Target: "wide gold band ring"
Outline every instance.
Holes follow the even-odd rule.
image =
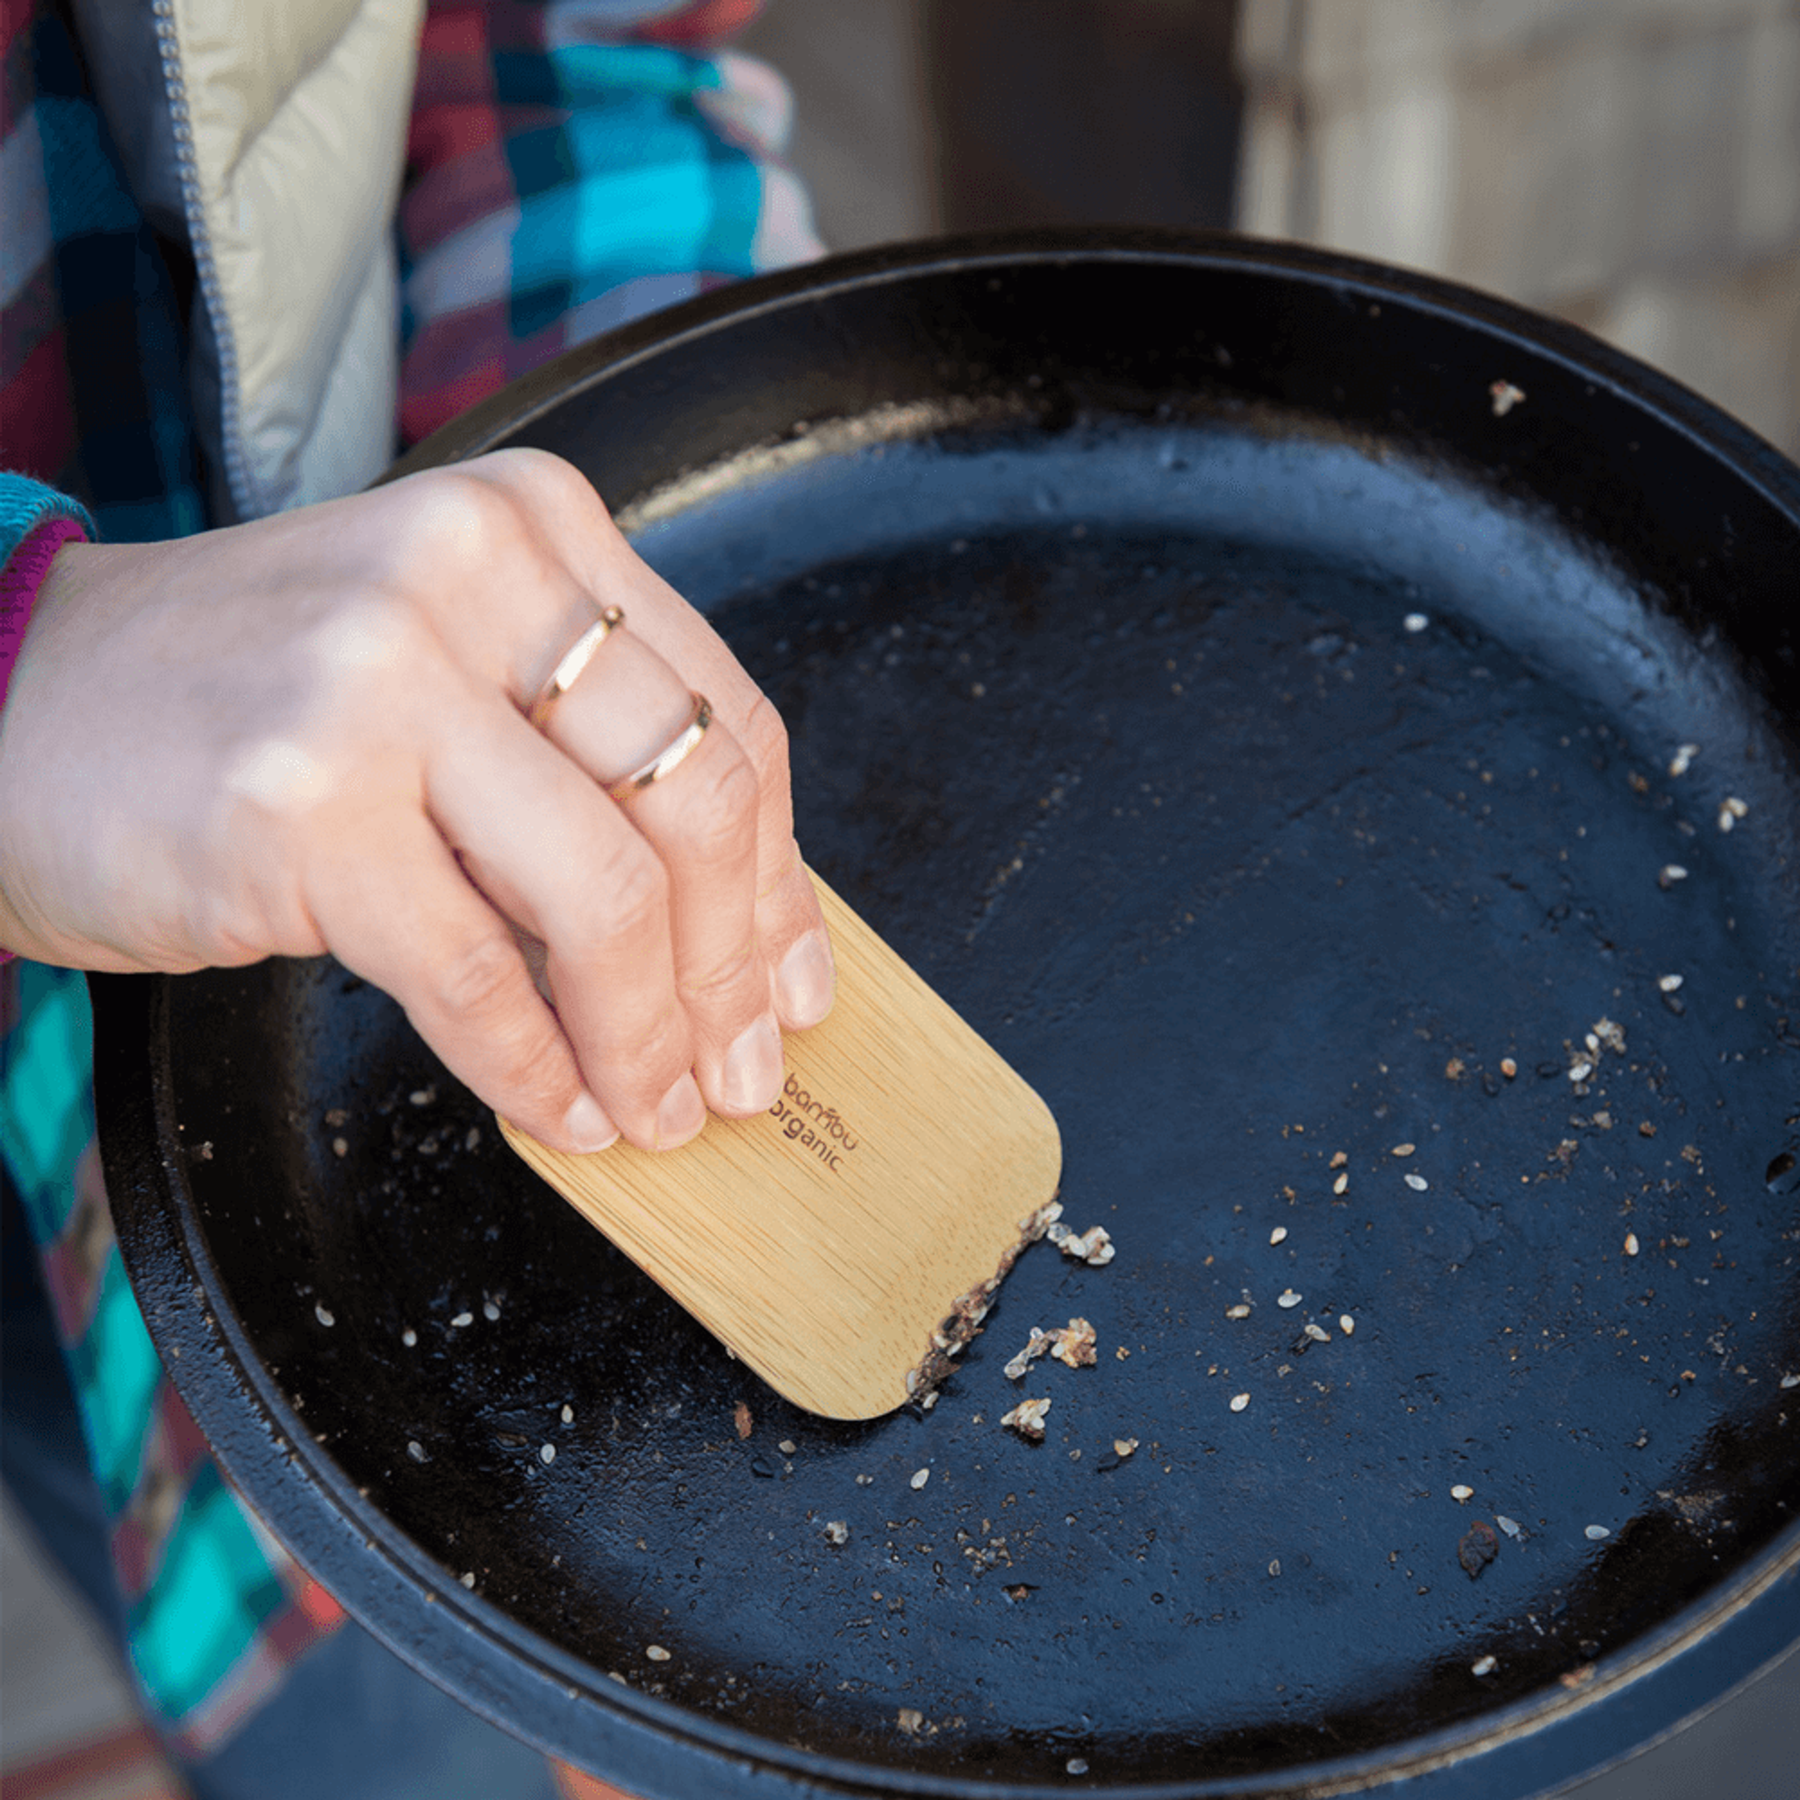
[[[696,692],[691,694],[693,710],[688,721],[679,733],[658,755],[629,775],[607,785],[606,792],[615,802],[624,802],[675,771],[700,743],[712,720],[712,710],[708,699]]]
[[[600,617],[584,630],[558,662],[532,702],[526,715],[530,724],[541,731],[545,728],[556,704],[575,683],[612,632],[624,624],[624,614],[617,606],[606,607]]]

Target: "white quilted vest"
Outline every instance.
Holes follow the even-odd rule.
[[[192,329],[194,399],[202,435],[233,515],[246,519],[355,490],[377,475],[393,456],[398,370],[398,282],[393,236],[423,0],[75,0],[78,22],[101,100],[140,202],[159,229],[187,237],[198,285]]]

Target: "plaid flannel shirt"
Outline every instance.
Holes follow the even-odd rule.
[[[818,254],[803,193],[777,161],[787,117],[786,89],[761,64],[702,47],[757,12],[762,0],[439,0],[424,27],[401,228],[407,314],[401,402],[404,435],[414,439],[578,339],[719,280]],[[133,1670],[164,1737],[185,1757],[202,1758],[277,1689],[293,1662],[343,1620],[337,1605],[288,1558],[231,1489],[161,1367],[114,1242],[94,1136],[90,1015],[83,977],[70,971],[12,962],[0,974],[0,1166],[20,1197],[36,1242],[78,1404],[90,1464],[106,1506]],[[0,241],[0,470],[0,546],[0,560],[22,576],[21,550],[48,519],[91,521],[113,542],[180,537],[207,524],[173,285],[163,254],[130,195],[69,33],[49,0],[0,0],[5,228]],[[20,637],[31,595],[20,587],[11,616]]]

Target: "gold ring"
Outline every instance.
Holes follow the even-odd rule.
[[[609,636],[624,623],[624,614],[617,606],[609,606],[579,636],[558,662],[526,712],[529,723],[540,731],[544,729],[555,705],[571,688]]]
[[[616,802],[624,802],[651,785],[673,773],[699,744],[712,720],[712,711],[708,699],[696,692],[691,694],[693,710],[687,723],[674,739],[655,757],[631,774],[606,786],[606,793]]]

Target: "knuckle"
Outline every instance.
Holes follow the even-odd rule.
[[[431,992],[434,1003],[449,1017],[492,1019],[520,999],[524,978],[522,959],[510,938],[498,933],[485,933],[464,942],[431,968]]]
[[[790,763],[788,730],[778,711],[765,694],[759,693],[740,734],[740,742],[764,784],[786,784]]]
[[[504,486],[464,467],[433,471],[423,477],[394,546],[395,564],[400,570],[494,557],[516,540],[520,529],[519,504]]]
[[[766,1006],[766,979],[756,944],[750,940],[735,955],[701,970],[683,970],[679,982],[679,993],[684,1004],[699,1012],[711,1014],[730,1009],[744,998],[747,989],[753,990],[758,1007]]]
[[[656,926],[669,913],[670,879],[662,864],[642,841],[626,841],[605,860],[588,890],[587,917],[581,935],[592,941],[638,936]]]
[[[717,764],[685,794],[680,826],[691,852],[708,861],[738,852],[753,836],[761,788],[755,768],[745,755],[718,758]]]

